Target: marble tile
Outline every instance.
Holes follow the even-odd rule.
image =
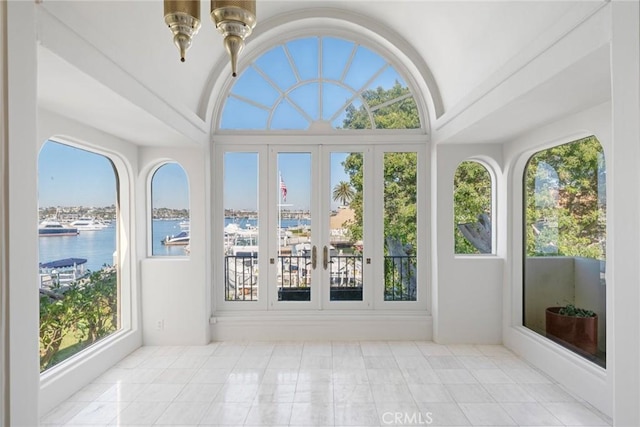
[[[577,402],[564,402],[562,403],[541,403],[548,411],[565,425],[570,426],[598,426],[607,425],[610,423],[595,412],[583,405]]]
[[[394,368],[396,369],[367,369],[367,373],[369,380],[370,384],[405,384],[406,382],[404,375],[400,369]]]
[[[228,369],[201,369],[197,370],[191,378],[189,382],[192,383],[225,383],[231,371],[232,370]]]
[[[41,424],[52,425],[64,425],[86,407],[90,403],[84,402],[79,402],[67,401],[62,403],[45,415],[41,420]]]
[[[363,356],[376,357],[385,356],[392,357],[393,353],[386,342],[368,341],[361,341],[360,345]]]
[[[481,426],[500,426],[517,425],[516,423],[500,405],[496,403],[460,403],[459,406],[472,425]]]
[[[428,361],[431,367],[436,370],[443,369],[463,369],[464,365],[459,361],[457,357],[453,356],[429,356]]]
[[[501,405],[506,412],[521,426],[560,426],[564,424],[539,403],[502,403]]]
[[[377,413],[376,406],[374,403],[348,401],[349,402],[337,402],[334,404],[335,426],[379,426],[379,418]]]
[[[188,383],[192,377],[196,374],[197,370],[195,369],[179,369],[167,368],[159,375],[153,380],[153,383],[163,383],[184,384]]]
[[[265,369],[299,369],[301,361],[301,356],[289,356],[279,355],[273,354],[270,359]]]
[[[135,401],[142,402],[168,402],[172,401],[177,397],[184,387],[184,384],[149,384],[141,391],[135,399]]]
[[[210,404],[206,402],[172,402],[166,409],[157,420],[155,424],[158,425],[170,425],[174,426],[179,425],[197,425],[198,423],[203,417]]]
[[[313,382],[303,383],[299,382],[296,387],[294,398],[294,402],[300,403],[301,402],[333,402],[334,398],[334,386],[330,383],[317,383]]]
[[[404,377],[407,384],[440,384],[443,382],[437,374],[435,370],[431,369],[407,368],[401,368]]]
[[[394,341],[392,342],[388,342],[388,345],[392,353],[395,357],[422,356],[421,352],[415,343],[408,341]]]
[[[335,356],[332,358],[333,364],[332,368],[335,370],[345,370],[364,369],[366,368],[364,358],[363,356],[344,356]]]
[[[334,425],[334,407],[332,402],[301,402],[297,403],[293,403],[290,421],[290,426],[329,426]]]
[[[505,373],[515,381],[515,382],[523,384],[542,383],[553,383],[550,379],[541,373],[536,370],[530,368],[520,369],[510,369],[506,368],[508,369],[503,369]]]
[[[207,355],[188,354],[184,354],[176,358],[176,360],[168,367],[174,369],[197,369],[201,368],[203,364],[207,361],[208,357]]]
[[[428,356],[448,356],[452,355],[451,351],[444,345],[433,343],[428,342],[426,343],[421,343],[417,344],[418,349],[422,352],[423,355]]]
[[[577,400],[572,395],[556,384],[524,384],[523,387],[527,393],[534,397],[539,402],[574,402]]]
[[[107,383],[90,383],[77,392],[67,399],[67,402],[89,402],[93,401],[106,392],[110,388],[114,386],[114,385]]]
[[[251,404],[247,403],[231,403],[213,402],[205,412],[203,416],[199,421],[200,425],[214,425],[237,426],[243,425],[251,408]]]
[[[486,356],[458,356],[457,358],[462,364],[466,368],[471,370],[480,369],[499,369],[499,367],[494,363],[492,359]]]
[[[460,403],[496,403],[493,398],[481,384],[447,384],[446,387],[454,400]]]
[[[291,384],[296,385],[298,378],[298,369],[290,369],[286,368],[278,369],[270,369],[266,369],[262,378],[262,384]]]
[[[376,404],[381,403],[392,403],[413,402],[413,395],[407,385],[371,384],[371,390]]]
[[[419,422],[427,419],[427,414],[422,413],[417,404],[410,400],[402,402],[376,402],[376,408],[379,421],[381,426],[404,426],[419,425]]]
[[[478,382],[476,378],[466,369],[439,369],[435,371],[438,376],[443,384],[472,384]]]
[[[252,403],[256,396],[260,386],[257,384],[225,384],[218,393],[214,401],[218,402],[237,403]]]
[[[367,370],[363,368],[364,369],[351,369],[347,370],[341,369],[340,370],[334,369],[332,375],[332,380],[335,385],[342,384],[369,384],[369,379]]]
[[[223,386],[223,384],[193,383],[185,385],[175,399],[176,402],[212,402],[215,398]]]
[[[307,383],[311,382],[316,383],[332,383],[332,376],[333,372],[332,369],[325,369],[313,368],[303,369],[301,368],[298,373],[298,383]]]
[[[399,369],[399,367],[394,356],[364,356],[365,368],[370,369]]]
[[[303,345],[303,358],[306,356],[321,356],[332,357],[333,353],[332,344],[328,342],[305,342]]]
[[[226,382],[228,384],[260,384],[262,381],[264,373],[264,369],[258,369],[236,368],[231,371],[228,376]]]
[[[484,384],[485,388],[497,402],[535,402],[535,400],[526,390],[522,385],[516,384]]]
[[[289,425],[291,417],[293,403],[284,403],[264,403],[254,404],[250,409],[246,419],[244,425],[249,426],[270,426]]]
[[[471,374],[481,383],[486,384],[511,384],[515,382],[511,377],[506,374],[503,370],[499,369],[470,369]]]
[[[91,424],[106,424],[114,420],[123,409],[131,403],[128,402],[93,402],[88,404],[79,412],[68,421],[66,425]]]
[[[433,403],[418,403],[419,411],[423,416],[425,423],[422,425],[437,426],[466,426],[471,424],[460,408],[456,403]]]
[[[231,369],[235,367],[238,357],[232,356],[219,356],[215,352],[213,356],[208,357],[200,367],[200,368],[205,369],[221,369],[226,368]]]
[[[419,403],[434,402],[452,402],[453,400],[445,385],[439,384],[426,384],[422,385],[412,384],[409,388],[413,396],[415,402]]]
[[[135,400],[138,396],[147,386],[147,384],[129,383],[119,383],[113,385],[102,394],[95,399],[96,401],[111,402],[129,402]]]
[[[290,403],[294,401],[294,397],[296,390],[296,384],[263,384],[259,388],[253,403],[258,404],[274,402],[281,403]]]
[[[373,403],[374,401],[370,384],[334,384],[334,398],[335,402],[364,403]]]
[[[446,345],[451,352],[451,353],[457,356],[483,356],[482,352],[474,345],[466,344],[454,344],[452,345]]]
[[[421,356],[395,356],[396,362],[400,369],[418,368],[419,369],[432,369],[432,368],[428,361],[424,356],[420,355]]]
[[[333,360],[332,356],[319,355],[313,354],[308,355],[303,353],[300,364],[301,369],[333,369]]]
[[[116,425],[152,425],[167,408],[167,402],[132,402],[117,415],[116,420]]]

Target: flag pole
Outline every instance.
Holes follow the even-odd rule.
[[[279,196],[278,211],[278,225],[277,223],[278,231],[278,262],[280,262],[281,252],[281,219],[282,197],[282,188],[281,190],[282,180],[281,171],[279,171],[278,192]]]

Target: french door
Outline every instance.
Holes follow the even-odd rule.
[[[269,262],[269,307],[281,309],[294,309],[355,308],[365,306],[368,292],[367,283],[366,251],[364,245],[364,218],[362,208],[365,192],[363,185],[354,188],[357,177],[349,175],[347,171],[349,164],[354,164],[354,174],[361,174],[367,151],[359,147],[352,147],[348,150],[326,145],[321,145],[294,150],[289,146],[272,146],[269,150],[269,168],[271,175],[270,231],[268,252]]]
[[[417,177],[419,149],[387,150],[381,147],[339,144],[295,145],[274,145],[225,150],[223,163],[224,239],[224,301],[236,308],[281,310],[362,309],[414,304],[417,300],[417,216],[407,216],[406,211],[417,211]]]

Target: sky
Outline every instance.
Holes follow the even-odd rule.
[[[315,121],[330,121],[335,128],[341,126],[346,101],[363,88],[390,88],[397,81],[405,85],[397,71],[382,57],[363,46],[357,46],[351,41],[328,37],[310,37],[294,40],[274,47],[255,60],[255,67],[247,67],[238,78],[225,105],[221,125],[222,129],[307,129]],[[57,143],[47,142],[41,151],[39,159],[39,203],[40,207],[61,206],[109,206],[116,202],[116,178],[110,162],[105,156]],[[268,175],[258,169],[258,153],[224,153],[224,205],[226,209],[256,210],[258,198],[257,183]],[[309,210],[313,189],[311,181],[311,165],[313,160],[310,153],[280,153],[272,185],[279,188],[277,177],[280,173],[288,191],[286,203],[290,209]],[[152,206],[179,209],[189,209],[189,185],[185,172],[179,164],[170,163],[161,167],[155,172],[152,183]],[[332,153],[330,157],[330,191],[341,181],[349,181],[341,164],[349,153]],[[329,194],[331,208],[336,209],[338,205]]]

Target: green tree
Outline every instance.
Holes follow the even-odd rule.
[[[479,219],[479,215],[484,214],[491,218],[491,178],[486,168],[478,162],[472,161],[464,161],[457,167],[454,177],[454,220],[455,254],[476,254],[481,252],[460,232],[459,224],[476,223]]]
[[[605,224],[606,210],[604,190],[605,171],[602,147],[596,138],[592,136],[574,142],[550,148],[537,153],[530,159],[525,172],[526,198],[526,252],[528,256],[547,255],[580,256],[604,260]]]
[[[341,181],[334,187],[333,192],[333,200],[338,201],[344,206],[348,205],[354,198],[355,194],[349,182]]]

